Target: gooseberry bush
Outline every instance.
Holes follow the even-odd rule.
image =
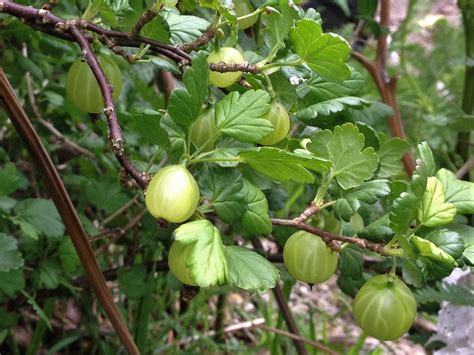
[[[396,102],[387,89],[385,67],[371,64],[340,35],[325,31],[318,11],[299,8],[298,1],[269,0],[239,1],[209,0],[167,1],[95,1],[85,2],[26,6],[22,2],[0,1],[1,20],[10,39],[2,59],[21,95],[27,97],[14,64],[17,58],[28,71],[28,84],[45,76],[48,83],[36,83],[39,93],[27,87],[33,114],[40,116],[33,96],[39,95],[39,105],[52,124],[75,134],[85,150],[58,133],[78,154],[71,161],[48,143],[47,149],[66,172],[63,177],[88,236],[99,236],[95,247],[110,254],[99,257],[99,266],[119,267],[118,280],[126,298],[140,301],[140,319],[148,319],[147,309],[152,309],[151,299],[165,293],[154,278],[158,263],[166,260],[164,268],[171,271],[165,287],[195,291],[202,289],[244,290],[252,294],[278,288],[280,279],[314,284],[323,283],[336,274],[338,287],[354,299],[353,318],[366,334],[382,340],[395,340],[409,331],[417,315],[416,289],[430,287],[457,268],[474,266],[473,232],[464,216],[474,213],[474,183],[458,179],[450,166],[435,156],[427,141],[406,141]],[[0,293],[13,299],[19,295],[27,299],[45,324],[52,313],[51,305],[42,309],[35,300],[36,289],[56,289],[63,286],[75,292],[69,276],[76,275],[86,252],[64,236],[67,216],[56,211],[50,200],[21,193],[29,188],[28,180],[12,162],[0,167],[0,217],[5,233],[0,233]],[[147,207],[127,223],[118,220],[112,242],[100,239],[111,214],[132,213],[131,206]],[[365,1],[360,15],[372,18],[372,31],[384,41],[388,30],[373,19],[377,1]],[[366,83],[371,80],[352,56],[370,69],[385,103],[363,96]],[[136,341],[142,352],[146,347],[147,321],[136,328]],[[281,252],[273,255],[261,245],[264,238]],[[8,327],[0,324],[0,342],[9,336]],[[2,160],[13,154],[11,145],[2,148]],[[29,51],[15,49],[18,41]],[[383,266],[372,269],[368,260]],[[10,307],[0,311],[11,316]],[[61,56],[56,67],[54,53]]]

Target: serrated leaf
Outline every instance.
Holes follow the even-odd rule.
[[[445,200],[444,190],[441,182],[436,177],[432,176],[427,179],[426,189],[417,211],[417,217],[421,224],[430,227],[440,226],[451,222],[454,218],[456,214],[456,207]]]
[[[22,289],[20,291],[27,300],[27,301],[33,308],[36,313],[39,317],[48,327],[51,332],[52,328],[50,322],[48,318],[39,305],[37,304],[35,300],[32,296]]]
[[[403,279],[406,283],[414,286],[415,287],[422,287],[424,281],[423,277],[423,273],[421,269],[418,265],[415,260],[404,259],[402,266],[402,275]]]
[[[368,225],[363,229],[357,232],[357,235],[362,238],[370,240],[377,242],[381,242],[388,241],[394,236],[394,231],[390,227],[389,213],[380,218]]]
[[[278,181],[285,182],[291,180],[300,183],[312,183],[314,179],[313,175],[307,169],[319,172],[324,172],[328,170],[331,165],[327,160],[288,152],[274,147],[262,147],[240,153],[240,158],[247,162],[251,167],[259,172],[268,176]]]
[[[270,96],[265,90],[248,90],[242,95],[235,91],[229,94],[216,104],[216,118],[217,126],[223,134],[236,139],[242,142],[253,143],[260,141],[265,136],[273,130],[273,127],[269,120],[263,118],[268,112],[270,108]]]
[[[70,238],[66,238],[61,243],[58,249],[59,258],[61,262],[62,267],[68,272],[73,273],[81,266],[81,262],[74,246]]]
[[[40,285],[49,289],[56,289],[59,285],[59,279],[60,277],[59,273],[60,267],[58,263],[53,259],[48,259],[41,263],[41,265],[34,272],[38,272],[39,282]]]
[[[418,145],[418,151],[420,159],[424,162],[424,166],[427,171],[428,176],[434,176],[436,171],[436,166],[433,154],[429,146],[426,142],[423,142]]]
[[[108,213],[112,213],[125,204],[128,200],[127,195],[121,191],[121,186],[114,181],[113,182],[104,178],[100,180],[91,180],[86,186],[84,190],[85,195],[89,203],[96,207],[98,209],[103,209]]]
[[[291,107],[296,102],[297,98],[296,87],[289,82],[283,75],[280,71],[272,74],[270,77],[274,91],[276,92],[279,99],[286,107]]]
[[[457,213],[462,214],[474,214],[474,182],[458,180],[455,175],[450,171],[443,168],[437,172],[436,176],[442,184],[445,195],[446,201],[453,204],[457,208]]]
[[[213,205],[218,217],[226,223],[232,223],[241,218],[241,217],[245,211],[245,201],[244,194],[242,190],[243,186],[243,179],[241,173],[235,169],[228,169],[217,167],[211,167],[203,174],[203,178],[200,184],[202,188],[203,195],[207,197]]]
[[[375,204],[379,198],[386,196],[390,193],[390,188],[387,180],[379,179],[381,180],[373,180],[365,183],[351,190],[342,192],[342,198],[337,199],[334,208],[334,212],[337,218],[341,218],[346,221],[350,220],[351,216],[355,214],[361,206],[361,202],[364,202],[368,204]]]
[[[0,291],[11,297],[18,291],[25,288],[25,282],[23,272],[23,268],[19,268],[17,269],[13,269],[8,272],[0,272]]]
[[[302,60],[316,73],[326,79],[333,80],[344,80],[350,78],[350,69],[346,62],[350,57],[351,49],[347,41],[340,36],[332,33],[327,33],[323,34],[321,25],[316,21],[307,19],[303,19],[296,22],[295,27],[290,30],[290,38],[295,52],[299,54]]]
[[[404,233],[408,230],[416,215],[417,208],[419,204],[419,200],[418,199],[411,190],[402,193],[394,202],[390,214],[390,226],[395,232]]]
[[[275,287],[280,277],[280,272],[273,264],[257,253],[242,247],[236,246],[227,246],[225,249],[226,257],[229,270],[229,283],[247,291],[251,293],[255,292],[264,293],[267,289]]]
[[[281,45],[286,38],[289,31],[293,24],[294,20],[298,17],[298,13],[294,7],[289,6],[288,2],[280,2],[280,11],[272,11],[269,13],[264,13],[261,15],[261,19],[264,24],[263,30],[265,43],[268,47],[272,48],[276,46]]]
[[[241,220],[244,231],[246,235],[251,236],[268,235],[272,230],[272,224],[268,212],[268,202],[264,193],[259,189],[246,180],[244,180],[243,188],[242,192],[247,203],[246,211],[243,215]]]
[[[155,56],[151,57],[151,61],[158,69],[165,70],[171,72],[175,74],[180,74],[179,68],[178,67],[175,62],[173,62],[170,60],[160,57],[153,57]]]
[[[311,138],[311,142],[307,147],[316,157],[328,160],[333,163],[330,173],[337,181],[342,188],[346,190],[358,186],[372,177],[378,164],[378,158],[372,147],[364,148],[364,136],[360,133],[355,125],[348,123],[334,128],[334,133],[329,130],[319,131]]]
[[[456,231],[445,228],[438,228],[425,233],[419,235],[419,236],[435,244],[439,248],[450,255],[456,260],[461,257],[465,248],[464,242],[460,235]]]
[[[192,66],[187,68],[183,76],[183,82],[186,88],[177,88],[172,91],[168,108],[171,118],[178,124],[186,127],[191,125],[197,118],[201,111],[204,100],[206,96],[209,77],[209,69],[205,54],[202,52],[193,57]]]
[[[148,109],[141,109],[132,114],[133,124],[136,132],[140,134],[141,138],[140,142],[144,144],[151,144],[158,145],[163,147],[169,144],[168,136],[165,130],[161,127],[160,122],[162,117],[161,113],[154,110]]]
[[[147,274],[146,267],[142,264],[135,265],[130,269],[120,269],[118,273],[118,281],[120,286],[120,290],[130,299],[139,299],[144,295],[147,288]]]
[[[419,237],[413,236],[410,240],[412,244],[415,248],[421,257],[424,257],[419,260],[424,263],[427,270],[429,278],[433,279],[437,279],[449,275],[452,270],[457,264],[454,258],[450,255],[439,248],[433,243],[429,241]]]
[[[147,37],[164,43],[170,43],[170,39],[171,31],[167,22],[163,17],[159,16],[155,16],[152,20],[145,24],[142,29],[141,34],[143,37]]]
[[[360,250],[361,249],[351,245],[344,248],[341,253],[340,264],[339,268],[340,268],[342,274],[353,279],[357,279],[362,277],[363,265],[363,255]]]
[[[3,233],[0,233],[0,272],[7,272],[13,269],[16,269],[22,266],[24,262],[21,254],[18,250],[17,241],[16,239]]]
[[[364,77],[359,72],[352,68],[350,68],[351,72],[350,78],[342,81],[328,81],[316,76],[298,87],[298,92],[300,96],[304,96],[305,100],[308,99],[319,102],[354,95],[361,89],[364,84]]]
[[[184,244],[190,244],[194,243],[193,248],[188,257],[186,265],[191,268],[191,274],[194,281],[201,287],[209,287],[225,283],[228,273],[227,265],[223,243],[218,229],[212,225],[211,221],[205,220],[199,220],[183,224],[174,231],[175,240]]]
[[[386,139],[385,136],[382,140],[379,150],[377,152],[380,162],[380,167],[377,176],[383,178],[389,178],[401,172],[403,168],[403,164],[401,160],[402,157],[409,148],[408,142],[399,138],[394,138]]]
[[[422,198],[424,193],[425,193],[428,177],[433,176],[435,173],[434,158],[430,149],[426,142],[422,142],[422,143],[418,145],[418,153],[420,157],[416,162],[416,168],[412,176],[411,185],[412,190],[416,196],[420,199]]]
[[[364,99],[356,97],[350,96],[335,98],[313,104],[300,109],[298,112],[297,117],[305,123],[312,126],[318,124],[317,116],[328,116],[340,112],[349,108],[361,108],[370,105],[370,102]]]
[[[16,168],[15,164],[11,163],[6,163],[0,170],[0,194],[5,196],[11,193],[16,191],[21,185],[21,176],[19,172]]]
[[[231,138],[226,138],[218,140],[216,147],[213,152],[208,156],[217,159],[223,159],[223,161],[218,161],[215,163],[223,167],[234,167],[239,164],[238,160],[234,161],[224,161],[227,159],[237,158],[239,153],[252,147],[252,144],[243,143],[235,140]]]
[[[204,33],[210,25],[208,21],[203,18],[194,16],[186,15],[181,15],[175,11],[171,10],[164,9],[160,13],[168,24],[170,32],[170,38],[172,44],[180,44],[194,41]]]

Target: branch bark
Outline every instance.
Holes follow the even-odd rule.
[[[362,248],[370,250],[375,252],[381,255],[386,256],[385,247],[383,244],[374,243],[361,238],[357,238],[333,234],[317,228],[311,226],[305,223],[294,220],[279,219],[273,218],[271,221],[273,225],[277,225],[291,227],[297,229],[306,231],[310,233],[318,236],[322,238],[333,250],[340,251],[340,245],[333,243],[336,241],[353,244]]]
[[[119,312],[107,287],[103,276],[88,241],[87,236],[65,187],[46,150],[23,109],[19,100],[13,90],[4,71],[0,67],[0,96],[15,127],[25,144],[32,158],[36,162],[48,188],[76,250],[90,282],[105,311],[118,335],[130,354],[139,354],[137,347]]]
[[[353,52],[352,57],[361,63],[367,70],[373,79],[377,87],[383,102],[391,107],[394,111],[394,115],[388,119],[389,126],[392,136],[406,139],[406,136],[396,97],[396,88],[397,76],[389,78],[386,69],[387,45],[388,33],[384,33],[379,36],[377,43],[376,57],[373,63],[359,52]],[[381,0],[380,5],[380,25],[384,28],[388,29],[390,22],[390,0]],[[406,173],[411,176],[416,167],[415,160],[411,152],[407,152],[402,159]]]

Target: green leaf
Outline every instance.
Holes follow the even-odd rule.
[[[358,247],[350,245],[342,249],[339,269],[340,268],[342,275],[355,279],[362,277],[363,267],[363,255]]]
[[[47,237],[61,237],[64,233],[64,226],[60,216],[56,207],[52,201],[36,198],[38,199],[26,199],[17,203],[14,209],[17,215],[14,219],[21,221],[27,222],[36,228]]]
[[[309,150],[314,153],[316,157],[328,160],[333,163],[330,173],[332,177],[335,177],[340,186],[346,190],[358,186],[373,176],[374,172],[378,165],[378,158],[372,147],[364,148],[364,137],[355,125],[348,123],[334,128],[334,133],[329,130],[319,131],[311,138],[311,142],[308,146]]]
[[[454,258],[440,248],[439,248],[432,242],[422,238],[416,236],[412,236],[410,240],[420,255],[428,258],[434,261],[442,263],[453,267],[458,266]]]
[[[158,112],[154,110],[146,108],[148,109],[141,109],[137,110],[132,116],[135,131],[139,133],[141,137],[141,143],[146,144],[154,144],[158,145],[162,147],[168,145],[168,136],[165,130],[161,127],[160,123],[162,115]]]
[[[427,171],[428,176],[434,176],[436,171],[436,166],[433,154],[429,146],[426,142],[423,142],[418,145],[418,152],[421,160],[423,161],[425,168]]]
[[[298,93],[306,99],[319,102],[333,99],[337,99],[348,96],[351,96],[357,93],[364,85],[364,77],[359,72],[352,68],[350,68],[351,72],[351,76],[347,80],[339,81],[328,81],[316,76],[307,81],[298,88]]]
[[[21,187],[21,174],[16,168],[15,164],[11,163],[6,163],[0,170],[0,194],[5,196],[10,194],[10,193],[14,192]]]
[[[247,207],[245,213],[243,214],[241,222],[246,235],[251,236],[266,235],[272,232],[272,224],[268,212],[268,202],[264,193],[259,189],[246,180],[244,180],[242,192],[247,203]]]
[[[460,236],[456,231],[445,228],[437,228],[439,229],[431,230],[425,234],[419,234],[419,236],[435,244],[439,248],[450,255],[456,260],[461,257],[465,248],[463,239]]]
[[[442,183],[435,177],[433,176],[428,177],[426,189],[417,211],[417,216],[420,223],[426,226],[431,227],[439,226],[450,223],[454,218],[456,214],[456,208],[452,203],[446,202]]]
[[[207,197],[213,205],[218,216],[224,222],[229,224],[241,218],[241,217],[245,211],[245,201],[244,194],[242,190],[243,186],[243,179],[241,173],[235,169],[227,169],[219,167],[211,167],[203,174],[203,178],[200,182],[203,195]]]
[[[390,214],[390,226],[395,232],[404,233],[408,230],[413,220],[415,219],[416,215],[417,208],[419,204],[419,200],[410,189],[409,191],[401,193],[399,197],[394,201]]]
[[[381,144],[379,149],[377,152],[380,162],[380,167],[377,176],[383,178],[389,178],[400,173],[403,168],[403,164],[401,159],[410,146],[409,146],[408,142],[399,138],[393,138],[387,139],[385,135],[385,137],[381,138]]]
[[[125,204],[129,199],[126,194],[121,191],[122,190],[119,184],[114,180],[109,180],[105,178],[100,180],[92,180],[86,185],[84,193],[87,198],[88,202],[97,208],[105,211],[109,214],[115,212],[119,208]]]
[[[152,63],[159,69],[161,70],[165,70],[175,74],[180,74],[180,71],[178,67],[175,62],[172,62],[171,60],[164,58],[151,56],[150,58]]]
[[[433,176],[435,172],[434,158],[430,149],[426,142],[424,142],[418,145],[418,151],[420,158],[416,162],[416,167],[415,171],[412,176],[411,186],[412,190],[416,196],[421,200],[425,192],[427,183],[428,177]]]
[[[235,91],[229,94],[216,104],[216,116],[217,126],[222,133],[243,142],[254,143],[259,141],[274,129],[269,120],[262,118],[269,112],[271,99],[269,94],[263,90],[248,90],[242,95]]]
[[[385,215],[368,225],[363,229],[357,232],[357,235],[362,238],[370,240],[377,242],[381,242],[388,241],[394,236],[394,231],[390,227],[389,213]]]
[[[38,269],[34,270],[39,273],[39,283],[40,285],[49,289],[54,289],[58,287],[59,285],[60,274],[59,276],[60,269],[59,264],[53,259],[48,259],[41,263]]]
[[[271,82],[274,90],[277,94],[277,96],[284,106],[289,107],[293,106],[297,99],[296,87],[290,83],[279,70],[278,72],[274,73],[270,76]]]
[[[287,1],[279,3],[280,7],[279,11],[272,11],[269,13],[264,13],[261,15],[261,19],[264,24],[263,30],[265,43],[268,47],[272,48],[276,46],[282,45],[287,36],[288,33],[293,25],[294,20],[298,18],[298,13],[294,7],[289,5]]]
[[[347,41],[338,35],[330,33],[323,34],[321,25],[315,21],[307,19],[296,21],[296,26],[290,30],[290,38],[295,52],[299,54],[302,60],[316,73],[326,79],[331,80],[344,80],[349,78],[351,73],[349,67],[346,63],[351,53],[351,49]]]
[[[442,184],[445,195],[445,200],[455,206],[458,214],[474,214],[474,182],[458,180],[452,172],[443,168],[437,172],[436,176]]]
[[[240,157],[254,169],[261,173],[266,175],[277,181],[285,182],[291,180],[300,183],[311,183],[315,180],[313,176],[307,169],[319,172],[327,171],[331,164],[327,160],[319,158],[292,153],[273,147],[261,147],[246,151],[240,153]]]
[[[172,44],[180,44],[194,41],[196,39],[202,35],[207,29],[211,25],[208,21],[203,18],[187,15],[181,15],[175,11],[171,10],[163,9],[160,13],[164,18],[168,24],[170,32]]]
[[[402,274],[403,280],[407,283],[416,287],[422,287],[424,282],[424,274],[422,270],[415,260],[408,259],[404,259],[402,267]]]
[[[59,256],[61,263],[62,267],[67,271],[73,274],[81,265],[80,259],[72,242],[70,238],[65,238],[61,243],[58,249]]]
[[[152,20],[145,24],[142,29],[141,34],[143,37],[147,37],[164,43],[170,43],[170,29],[167,22],[163,17],[159,16],[155,16]]]
[[[349,108],[361,108],[370,105],[370,102],[364,99],[356,97],[350,96],[346,96],[312,104],[299,110],[298,111],[297,118],[301,120],[308,125],[314,126],[318,124],[317,117],[320,116],[328,116],[345,110]],[[305,99],[306,102],[315,102],[309,99],[307,101],[305,97]]]
[[[11,297],[19,290],[24,289],[25,285],[25,281],[23,272],[23,268],[20,268],[12,270],[8,272],[0,272],[0,291]]]
[[[390,193],[390,188],[387,180],[379,179],[381,180],[374,180],[364,183],[357,187],[347,191],[342,192],[342,198],[337,199],[334,208],[334,212],[337,218],[341,218],[348,222],[352,215],[356,213],[361,206],[361,202],[364,202],[368,204],[375,204],[379,198],[386,196]]]
[[[191,274],[193,278],[200,287],[209,287],[225,283],[228,275],[228,270],[223,243],[218,229],[212,225],[211,221],[205,220],[199,220],[183,224],[174,231],[175,240],[184,244],[189,244],[194,243],[193,248],[186,261],[186,265],[191,268]]]
[[[416,291],[415,296],[416,299],[419,304],[426,304],[448,302],[453,305],[462,306],[474,307],[474,285],[461,285],[449,283],[445,283],[437,282],[435,287],[431,288],[431,287],[424,288]]]
[[[146,268],[143,264],[134,265],[131,269],[120,269],[118,273],[118,281],[120,286],[120,290],[130,299],[140,299],[144,295],[147,288],[147,273]]]
[[[0,233],[0,272],[7,272],[13,269],[16,269],[22,266],[24,262],[21,254],[18,250],[17,241],[16,239],[3,233]]]
[[[245,248],[237,246],[227,246],[225,249],[226,257],[229,270],[229,283],[247,291],[251,293],[256,292],[262,293],[271,288],[275,287],[280,277],[280,272],[275,266],[263,257],[255,252]]]
[[[202,52],[193,57],[192,66],[187,68],[183,76],[183,81],[186,88],[177,88],[172,91],[169,104],[169,113],[172,119],[178,124],[186,127],[191,125],[197,118],[200,112],[206,96],[209,77],[209,69],[205,54]]]
[[[27,300],[28,303],[32,306],[34,310],[42,321],[47,325],[50,331],[52,331],[52,327],[48,318],[43,311],[36,302],[34,298],[24,290],[20,290],[20,291]]]

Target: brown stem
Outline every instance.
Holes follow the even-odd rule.
[[[207,44],[215,35],[217,30],[213,29],[215,28],[209,27],[201,36],[194,41],[189,43],[182,44],[180,47],[183,51],[188,52],[195,50],[202,46]]]
[[[338,241],[344,243],[348,243],[353,244],[362,248],[370,250],[384,256],[386,255],[383,244],[374,243],[361,238],[350,237],[346,236],[339,235],[324,231],[320,229],[311,226],[305,223],[299,222],[294,220],[278,219],[273,218],[271,221],[273,225],[277,225],[291,227],[296,229],[303,230],[320,237],[333,249],[340,250],[340,245],[334,245],[334,241]]]
[[[113,152],[117,159],[127,172],[138,184],[143,190],[147,187],[147,182],[143,174],[133,165],[124,151],[122,131],[118,123],[118,119],[116,115],[115,108],[112,97],[112,89],[94,53],[90,44],[76,27],[71,27],[67,30],[73,38],[75,38],[82,50],[84,58],[91,69],[99,85],[103,98],[105,110],[104,109],[109,129],[109,137],[112,147]]]
[[[276,300],[287,326],[288,330],[295,335],[299,337],[299,331],[291,311],[286,300],[281,287],[278,283],[274,289],[272,290],[276,299]],[[303,341],[293,338],[293,342],[297,351],[298,355],[304,355],[308,354]],[[253,239],[252,243],[254,247],[257,251],[264,251],[261,242],[257,239]]]
[[[320,207],[313,201],[310,206],[303,211],[299,216],[293,219],[294,222],[297,223],[301,223],[305,222],[310,218],[316,214],[318,214],[320,211]]]
[[[386,69],[387,43],[388,33],[383,32],[379,37],[377,43],[376,57],[374,62],[369,61],[366,57],[359,53],[353,51],[352,57],[361,63],[367,70],[373,79],[377,87],[383,102],[391,107],[394,111],[394,115],[388,119],[389,126],[392,136],[406,139],[406,136],[397,101],[396,94],[396,85],[397,77],[389,78]],[[387,31],[390,24],[390,0],[381,0],[380,17],[380,25]],[[405,170],[408,175],[412,175],[416,167],[415,160],[412,153],[409,151],[402,158]]]
[[[132,38],[136,38],[140,36],[139,35],[143,27],[157,16],[159,9],[160,8],[156,9],[154,6],[152,9],[146,9],[142,15],[140,17],[132,28],[131,32],[130,34]]]
[[[95,292],[118,335],[127,349],[132,354],[140,354],[119,312],[107,287],[103,276],[88,241],[87,236],[65,187],[46,150],[23,109],[19,100],[10,84],[6,75],[0,67],[0,95],[13,124],[23,140],[34,161],[36,162],[64,223],[67,232],[70,236],[84,269]]]

